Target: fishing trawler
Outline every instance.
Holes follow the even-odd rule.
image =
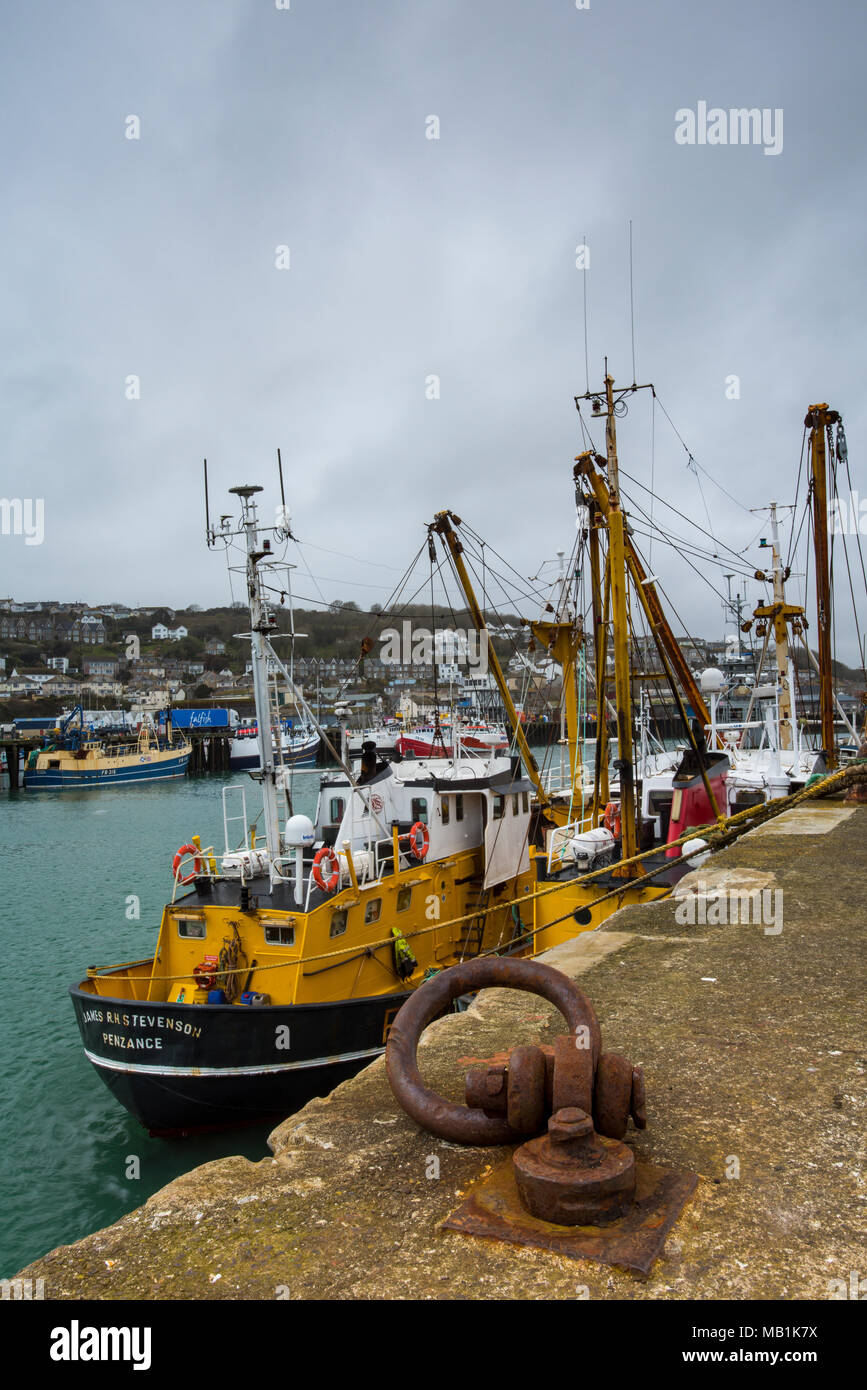
[[[334,751],[272,644],[277,625],[266,595],[289,586],[268,581],[279,567],[256,514],[257,485],[233,488],[241,509],[240,529],[206,527],[210,548],[243,538],[258,735],[264,837],[250,832],[244,787],[223,789],[224,847],[220,852],[193,835],[172,860],[173,895],[164,910],[154,957],[117,966],[95,967],[70,991],[86,1054],[112,1093],[154,1134],[181,1134],[286,1113],[313,1094],[322,1094],[384,1050],[388,1029],[405,998],[433,972],[480,953],[535,954],[601,924],[618,906],[666,895],[689,864],[668,858],[664,842],[653,860],[640,855],[633,779],[625,583],[635,563],[617,497],[613,383],[606,378],[610,423],[608,459],[580,458],[575,482],[595,488],[599,501],[589,549],[595,602],[613,612],[620,791],[620,803],[609,802],[607,759],[597,761],[592,802],[575,799],[583,778],[574,664],[585,639],[565,586],[554,619],[530,623],[535,637],[563,667],[571,786],[552,792],[544,785],[494,649],[489,661],[513,734],[508,751],[430,756],[396,764],[380,760],[372,743],[362,750],[361,768],[324,775],[314,818],[293,813],[291,768],[281,767],[269,704],[268,671],[278,671],[322,739]],[[459,518],[446,510],[427,526],[432,566],[438,540],[451,562],[479,633],[486,627],[468,571]],[[687,673],[694,702],[701,700],[648,581],[642,600],[652,604],[661,648]],[[602,687],[608,658],[609,627],[600,623],[593,640]],[[704,822],[690,819],[690,796],[684,794],[680,828]]]
[[[457,722],[443,720],[435,723],[415,724],[407,730],[400,733],[395,742],[396,751],[403,757],[420,758],[439,755],[451,756],[455,747],[461,748],[464,752],[475,753],[503,752],[508,749],[510,740],[504,729],[484,723]]]
[[[134,741],[111,742],[86,723],[83,708],[79,705],[47,736],[42,747],[31,752],[25,765],[24,785],[27,790],[91,789],[108,785],[135,784],[185,776],[192,748],[188,740],[173,733],[169,717],[165,732],[158,732],[150,722],[143,722]]]

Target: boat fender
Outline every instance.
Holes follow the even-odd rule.
[[[617,840],[621,839],[622,830],[620,802],[611,801],[606,805],[604,813],[604,826]]]
[[[319,888],[324,892],[330,892],[334,890],[339,880],[340,874],[340,867],[337,855],[331,846],[324,846],[317,851],[314,859],[312,869],[312,877]],[[330,865],[330,873],[328,879],[323,878],[323,865],[327,872]]]
[[[188,843],[179,848],[174,857],[172,865],[173,877],[177,879],[180,884],[187,885],[203,872],[203,865],[199,850],[194,844]],[[178,870],[183,859],[187,854],[194,857],[193,870],[185,876],[178,877]]]
[[[424,860],[428,852],[430,841],[430,836],[428,828],[423,822],[417,821],[413,825],[408,833],[410,844],[410,850],[414,858],[420,861]]]
[[[396,971],[400,978],[404,979],[411,975],[417,967],[418,963],[407,943],[405,938],[398,927],[393,927],[391,931],[394,939],[394,959]]]

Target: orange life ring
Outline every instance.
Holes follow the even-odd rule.
[[[620,839],[622,834],[622,828],[620,803],[612,801],[606,805],[604,813],[604,825],[614,837],[616,839]]]
[[[340,869],[338,857],[333,848],[324,845],[315,855],[312,868],[312,876],[315,882],[322,891],[331,892],[337,885],[340,875]],[[329,860],[333,863],[333,868],[326,883],[320,865]]]
[[[199,852],[195,846],[189,843],[182,846],[175,854],[172,866],[173,877],[177,879],[179,866],[186,854],[194,856],[194,864],[192,872],[178,880],[181,884],[187,885],[203,872],[203,863]]]
[[[407,835],[410,841],[410,850],[413,856],[420,861],[424,860],[428,852],[430,841],[430,836],[428,828],[423,822],[417,821],[411,828]]]

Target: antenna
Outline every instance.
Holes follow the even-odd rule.
[[[635,355],[634,299],[633,286],[633,246],[632,219],[630,219],[628,224],[629,228],[629,273],[630,295],[631,332],[632,352],[633,380],[633,384],[637,381]]]
[[[584,335],[585,375],[585,389],[589,395],[589,367],[588,344],[588,323],[587,300],[587,275],[588,269],[585,258],[585,263],[583,269],[583,301]],[[583,242],[585,249],[587,249],[587,236],[585,232]]]
[[[282,464],[281,451],[278,446],[277,451],[278,465],[280,485],[281,497],[281,502],[285,513],[285,496]]]
[[[205,497],[206,519],[206,541],[208,548],[213,548],[214,537],[210,523],[209,510],[208,473],[207,459],[203,459],[204,469],[204,483]]]

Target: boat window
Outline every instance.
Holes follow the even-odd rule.
[[[492,819],[497,820],[502,818],[504,814],[504,797],[501,795],[494,795],[493,801]]]
[[[336,937],[345,933],[347,927],[348,909],[337,909],[332,914],[330,928],[330,937]]]
[[[292,946],[295,942],[295,927],[285,925],[265,925],[264,930],[266,944],[286,946]]]
[[[529,813],[529,799],[528,794],[526,791],[522,793],[522,803],[523,811],[525,814]]]
[[[411,804],[411,813],[413,822],[420,822],[427,825],[428,821],[428,807],[427,798],[423,797],[417,797],[412,799]]]
[[[403,887],[398,890],[396,909],[399,913],[406,910],[410,907],[412,892],[412,887]]]
[[[330,824],[338,824],[342,821],[345,810],[345,802],[343,798],[333,797],[330,801]]]
[[[456,794],[455,799],[455,815],[456,821],[462,821],[464,817],[464,799],[462,794]]]
[[[514,794],[512,798],[512,814],[516,816],[519,812],[519,798],[518,794]]]
[[[207,934],[205,922],[200,920],[178,919],[177,923],[178,931],[178,935],[183,938],[194,939],[205,939]]]
[[[445,825],[449,823],[450,819],[450,810],[449,797],[443,796],[441,799],[441,814],[442,824]]]
[[[366,906],[364,920],[366,924],[374,923],[379,920],[381,912],[381,906],[382,902],[381,898],[376,898],[369,901]]]

